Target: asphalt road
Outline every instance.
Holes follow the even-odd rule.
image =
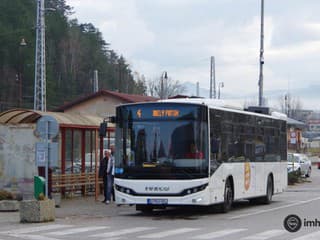
[[[149,215],[136,212],[134,207],[118,207],[113,204],[107,206],[99,202],[94,202],[92,198],[79,200],[69,200],[63,202],[61,208],[56,210],[57,219],[54,223],[32,224],[18,224],[18,213],[0,213],[0,240],[11,239],[55,240],[78,239],[90,239],[94,240],[103,239],[113,240],[138,239],[173,239],[177,240],[198,239],[247,240],[283,239],[304,240],[320,239],[320,170],[314,168],[310,179],[294,186],[289,186],[285,193],[274,196],[272,204],[268,205],[251,204],[246,201],[236,203],[232,211],[226,214],[221,214],[206,208],[174,208],[156,211]],[[302,225],[300,230],[294,233],[288,232],[284,227],[284,219],[291,214],[297,215],[301,220]],[[306,226],[306,220],[310,226],[312,220],[317,225],[312,227]]]

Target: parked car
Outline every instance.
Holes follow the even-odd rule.
[[[320,162],[317,163],[318,169],[320,169]]]
[[[287,161],[288,159],[288,166],[287,164],[288,169],[288,173],[291,172],[295,171],[299,172],[302,176],[309,177],[311,176],[311,162],[308,158],[307,155],[298,153],[289,153],[288,156]]]

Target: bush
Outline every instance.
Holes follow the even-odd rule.
[[[13,200],[14,198],[13,194],[12,193],[5,190],[0,190],[0,200]]]
[[[301,176],[300,172],[296,171],[292,171],[294,172],[289,172],[288,175],[288,185],[292,185],[296,183],[301,181]]]

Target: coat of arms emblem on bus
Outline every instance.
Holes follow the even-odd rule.
[[[244,186],[246,191],[248,191],[248,190],[250,187],[250,181],[251,175],[250,168],[250,164],[249,162],[245,162],[244,167]]]
[[[138,109],[136,113],[137,117],[140,118],[142,117],[142,110],[140,109]]]

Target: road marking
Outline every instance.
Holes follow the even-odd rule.
[[[249,229],[224,229],[226,230],[217,231],[209,233],[196,236],[191,239],[212,239],[219,238],[236,233],[248,230]]]
[[[47,233],[47,235],[53,235],[60,236],[73,234],[86,232],[100,230],[105,229],[110,227],[107,226],[98,226],[94,227],[86,227],[74,228],[66,230],[61,231],[51,232]]]
[[[304,235],[300,237],[292,239],[293,240],[319,240],[320,238],[320,231],[316,231],[318,232],[309,233],[311,234]]]
[[[263,240],[270,239],[270,238],[279,236],[284,234],[288,232],[284,230],[270,230],[268,231],[262,232],[257,234],[242,238],[240,239],[243,240]]]
[[[20,234],[31,233],[35,232],[51,230],[56,229],[63,228],[72,227],[72,225],[66,225],[55,224],[51,225],[46,225],[34,227],[21,228],[8,231],[6,231],[0,232],[0,234],[10,234],[8,235],[15,234]]]
[[[308,200],[302,201],[291,204],[286,205],[274,208],[266,209],[267,210],[262,210],[250,213],[238,215],[239,216],[234,216],[229,218],[230,220],[235,219],[237,219],[254,215],[256,215],[273,211],[285,208],[288,208],[293,206],[302,205],[311,202],[320,200],[320,197],[319,197]]]
[[[180,234],[191,232],[197,230],[199,230],[199,228],[180,228],[172,230],[157,232],[159,233],[154,233],[140,236],[137,238],[148,238],[155,239],[162,238],[175,235]]]
[[[110,237],[114,237],[127,234],[139,232],[148,230],[155,229],[152,227],[138,227],[134,228],[124,229],[121,230],[110,232],[103,233],[91,235],[88,237],[101,237],[105,238]]]
[[[59,240],[61,239],[54,238],[38,235],[22,234],[11,234],[8,236],[12,237],[21,238],[25,240]]]

